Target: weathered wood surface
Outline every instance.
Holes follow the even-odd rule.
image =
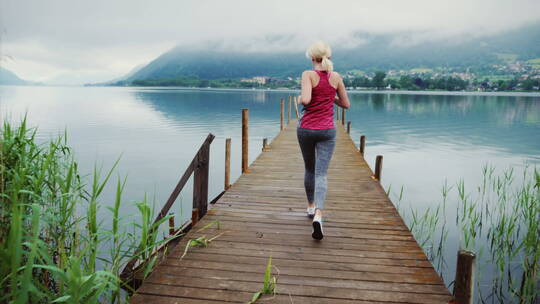
[[[329,170],[328,182],[329,188],[324,215],[324,240],[316,241],[311,238],[311,220],[305,215],[306,201],[303,185],[303,163],[296,137],[296,121],[292,121],[272,142],[268,150],[262,153],[250,167],[250,173],[242,175],[168,256],[143,283],[131,300],[132,303],[208,303],[225,302],[246,303],[262,286],[265,267],[270,256],[275,267],[273,273],[277,278],[277,295],[258,301],[263,303],[448,303],[452,297],[377,181],[372,178],[373,173],[342,126],[336,123],[338,132],[336,148]],[[210,238],[220,234],[208,247],[191,248],[185,257],[181,259],[186,243],[190,240],[204,235]],[[214,226],[198,231],[213,221],[220,221],[219,230]]]

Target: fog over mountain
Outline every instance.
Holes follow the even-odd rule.
[[[158,0],[154,1],[122,0],[109,1],[105,0],[0,0],[0,60],[3,66],[25,79],[55,84],[75,84],[106,81],[125,75],[137,65],[149,62],[178,45],[186,53],[193,52],[191,46],[204,44],[208,41],[222,45],[232,52],[257,54],[281,52],[301,54],[309,44],[318,39],[325,40],[336,48],[358,49],[365,45],[364,57],[370,55],[367,50],[375,48],[374,37],[394,46],[406,46],[435,41],[478,39],[498,34],[540,21],[540,0],[410,0],[406,1],[384,0],[294,0],[254,1],[250,0],[198,1]]]
[[[511,55],[517,60],[526,60],[540,57],[540,23],[497,34],[480,37],[475,34],[438,39],[421,32],[401,32],[389,34],[373,34],[359,31],[346,43],[333,45],[334,51],[333,58],[336,71],[360,70],[367,72],[378,70],[446,67],[460,71],[480,69],[498,63],[504,63],[504,55]],[[208,79],[250,77],[263,75],[280,77],[289,76],[297,77],[303,70],[311,68],[310,61],[306,58],[302,49],[289,47],[296,36],[269,36],[232,44],[225,40],[216,40],[198,44],[180,45],[161,55],[135,73],[126,78],[126,81],[184,77],[188,76]]]
[[[31,83],[20,78],[14,73],[2,67],[0,67],[0,85],[26,85]]]

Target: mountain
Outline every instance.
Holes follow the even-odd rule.
[[[126,74],[122,76],[105,82],[95,83],[88,83],[84,85],[86,86],[100,86],[121,85],[125,85],[128,79],[134,75],[147,65],[145,64],[139,64],[133,68]]]
[[[2,67],[0,67],[0,85],[28,85],[32,83],[27,81],[26,81],[20,78],[14,73]]]
[[[167,78],[175,78],[184,76],[197,77],[208,79],[231,78],[247,77],[264,75],[271,76],[277,76],[292,75],[308,67],[305,57],[301,54],[285,54],[245,53],[234,53],[218,50],[205,50],[191,51],[178,47],[160,56],[132,76],[127,78],[128,81]]]
[[[113,82],[124,81],[126,80],[137,73],[138,72],[147,65],[145,64],[139,64],[133,68],[125,75],[116,79],[110,81]]]
[[[540,23],[492,35],[478,33],[449,37],[431,37],[429,33],[415,32],[405,32],[386,34],[374,34],[359,32],[354,34],[350,41],[358,41],[357,45],[349,46],[333,45],[333,59],[335,63],[335,70],[342,72],[358,70],[368,72],[378,70],[426,68],[443,68],[447,70],[480,72],[492,69],[494,64],[503,64],[513,60],[526,60],[540,58]],[[253,51],[246,42],[246,51],[240,50],[232,51],[224,46],[224,42],[214,41],[194,47],[180,45],[160,56],[133,74],[125,77],[124,83],[141,80],[193,77],[208,79],[234,78],[260,76],[270,76],[277,77],[298,76],[302,70],[311,68],[311,63],[301,51],[284,50],[273,52],[266,50]],[[278,38],[274,48],[279,49],[277,43],[282,43]]]

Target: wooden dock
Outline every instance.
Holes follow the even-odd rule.
[[[243,174],[208,211],[206,215],[195,225],[143,283],[131,299],[131,303],[246,303],[262,288],[264,273],[269,257],[272,257],[273,274],[277,279],[276,295],[262,297],[257,303],[448,303],[453,298],[406,226],[378,181],[372,178],[373,173],[342,125],[336,123],[337,143],[328,174],[328,192],[324,213],[324,240],[316,241],[311,238],[311,221],[306,215],[306,198],[303,186],[304,165],[296,137],[296,121],[292,120],[280,133],[249,167],[249,173]],[[182,259],[187,242],[204,235],[208,238],[216,237],[207,247],[191,247]],[[218,220],[219,228],[215,225],[199,230]]]

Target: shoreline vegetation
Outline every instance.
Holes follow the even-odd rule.
[[[119,279],[124,263],[134,257],[149,260],[144,271],[146,277],[158,262],[152,254],[159,245],[168,240],[160,236],[158,226],[151,224],[154,217],[152,205],[144,198],[135,203],[139,215],[121,215],[122,196],[127,180],[118,177],[115,184],[116,193],[113,206],[104,207],[102,193],[105,186],[113,182],[111,178],[118,162],[104,174],[96,167],[91,175],[81,176],[72,150],[67,143],[67,134],[42,144],[35,143],[37,129],[28,127],[25,118],[17,126],[9,122],[2,123],[0,136],[0,258],[8,263],[0,263],[0,303],[126,303],[129,297],[129,288]],[[476,297],[479,303],[496,303],[500,302],[533,303],[539,295],[537,287],[540,280],[540,173],[537,169],[526,169],[519,179],[512,169],[497,174],[494,167],[486,166],[483,170],[483,182],[472,189],[462,179],[452,186],[445,183],[441,191],[442,200],[422,213],[413,207],[406,209],[403,205],[403,188],[397,195],[396,206],[426,254],[451,287],[454,269],[447,267],[447,261],[456,257],[447,248],[457,246],[477,253],[477,266]],[[98,217],[99,210],[109,212],[111,225],[105,225]],[[458,231],[456,237],[460,244],[448,244],[450,231]],[[493,276],[486,279],[482,274],[492,272]],[[490,284],[490,292],[484,294],[486,284]]]
[[[140,213],[128,216],[120,214],[122,195],[127,180],[119,177],[116,182],[116,193],[113,206],[104,206],[102,196],[105,186],[112,183],[112,177],[118,161],[104,175],[97,166],[91,175],[81,176],[72,150],[67,143],[67,134],[42,144],[36,144],[36,129],[28,127],[25,117],[17,127],[6,120],[1,127],[0,138],[0,261],[0,303],[127,303],[130,287],[120,280],[120,274],[126,261],[134,257],[149,259],[143,274],[148,275],[156,262],[153,254],[156,248],[165,241],[159,239],[159,223],[166,221],[168,217],[153,225],[154,214],[152,205],[144,198],[134,204]],[[107,211],[110,221],[106,223],[97,215]]]
[[[397,193],[393,193],[390,186],[387,193],[392,195],[396,207],[417,241],[441,276],[447,278],[447,285],[454,277],[454,270],[448,267],[448,263],[456,258],[451,248],[458,247],[476,255],[475,286],[475,303],[537,303],[540,296],[540,171],[536,168],[526,167],[520,175],[511,168],[498,172],[494,166],[485,165],[482,170],[482,182],[474,187],[466,185],[463,179],[450,186],[446,181],[441,189],[441,200],[428,207],[423,213],[412,206],[403,206],[404,187]],[[460,244],[450,244],[448,239],[456,239]],[[457,235],[448,235],[452,231],[457,231]]]
[[[463,78],[455,76],[436,76],[417,74],[387,77],[386,72],[378,71],[371,75],[354,76],[347,74],[343,75],[345,86],[351,90],[368,90],[372,89],[381,90],[431,91],[446,91],[451,92],[455,91],[478,92],[540,92],[540,78],[504,77],[499,76],[493,79],[487,78]],[[187,77],[165,78],[127,81],[120,81],[109,84],[99,84],[95,86],[118,86],[141,87],[174,87],[207,88],[266,89],[300,89],[300,79],[291,77],[279,78],[262,76],[249,78],[203,79],[205,78]]]
[[[540,91],[476,91],[472,90],[456,91],[434,90],[419,90],[383,89],[379,90],[366,88],[362,89],[355,89],[347,88],[348,93],[357,94],[361,93],[380,94],[397,94],[420,95],[467,95],[490,96],[525,96],[540,97]],[[36,87],[63,87],[76,88],[91,87],[114,88],[129,88],[154,89],[187,90],[229,91],[278,91],[288,92],[295,91],[299,92],[299,89],[289,88],[277,88],[273,89],[267,88],[227,88],[229,87],[217,88],[209,87],[205,88],[180,86],[135,86],[87,85],[83,86],[77,85],[71,85],[67,86],[63,85],[40,85]],[[24,87],[28,87],[28,85],[24,85]],[[0,85],[1,88],[4,85]]]

